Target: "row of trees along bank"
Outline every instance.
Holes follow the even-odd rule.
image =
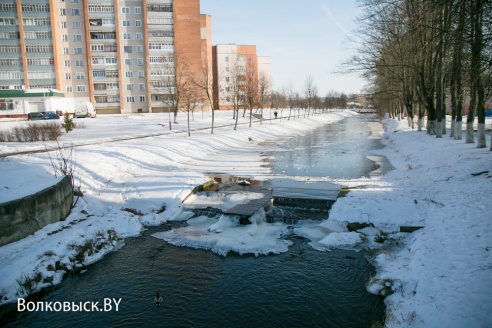
[[[171,128],[171,113],[173,113],[173,120],[176,124],[178,112],[183,112],[187,114],[188,136],[191,132],[189,119],[193,117],[195,111],[207,108],[219,109],[219,102],[230,105],[233,110],[234,131],[237,127],[240,108],[243,109],[242,117],[249,111],[250,127],[254,111],[262,115],[264,108],[270,108],[282,111],[286,108],[290,109],[288,118],[300,116],[302,111],[304,116],[331,109],[340,108],[347,108],[348,101],[357,102],[358,95],[348,95],[334,91],[328,92],[325,98],[318,97],[318,90],[312,77],[308,76],[301,91],[296,91],[291,84],[280,91],[271,91],[270,79],[258,71],[258,66],[243,55],[231,56],[228,63],[227,67],[220,67],[213,73],[210,63],[202,62],[200,67],[196,67],[197,63],[182,54],[173,56],[152,57],[152,62],[160,64],[150,71],[152,76],[161,76],[160,80],[153,82],[151,86],[155,93],[155,101],[160,101],[163,107],[167,107],[170,115],[169,124]],[[212,111],[211,134],[214,130],[214,111]],[[221,99],[216,98],[220,92]]]
[[[450,104],[452,119],[451,137],[462,140],[462,122],[466,107],[465,104],[469,104],[466,116],[466,143],[474,143],[474,134],[473,125],[476,113],[478,116],[478,148],[486,148],[485,127],[486,100],[492,98],[492,1],[488,0],[361,0],[360,5],[364,13],[359,19],[356,34],[357,54],[346,63],[345,70],[361,72],[370,80],[376,108],[381,108],[394,115],[400,115],[405,109],[408,114],[410,124],[414,129],[414,116],[418,115],[418,129],[421,130],[423,118],[427,111],[427,133],[441,137],[445,132],[446,103]]]

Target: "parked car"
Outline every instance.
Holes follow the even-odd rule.
[[[43,113],[37,112],[30,112],[32,113],[28,113],[28,120],[41,120],[43,117]]]
[[[43,120],[54,119],[58,119],[61,117],[55,112],[45,112],[42,117]]]
[[[492,109],[486,109],[485,113],[485,117],[492,117]],[[475,116],[478,116],[478,113],[475,113]]]
[[[74,118],[84,118],[88,117],[95,118],[96,116],[96,111],[93,106],[92,104],[93,103],[87,102],[85,108],[80,108],[82,107],[77,108],[74,113]]]

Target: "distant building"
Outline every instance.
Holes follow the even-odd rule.
[[[259,86],[262,83],[267,83],[270,90],[271,86],[271,68],[270,57],[258,56],[256,52],[256,45],[220,44],[212,47],[214,79],[214,95],[217,100],[216,109],[232,109],[235,105],[241,108],[247,107],[248,95],[253,95],[253,97],[257,97]]]

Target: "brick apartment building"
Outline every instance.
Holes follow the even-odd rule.
[[[200,0],[0,0],[0,89],[32,89],[59,90],[64,96],[64,111],[75,112],[79,107],[86,108],[89,102],[100,114],[168,111],[169,95],[175,91],[176,59],[185,57],[186,63],[182,69],[196,75],[203,74],[203,65],[212,73],[211,17],[200,13]],[[248,53],[257,67],[260,61],[256,55],[256,50],[249,47],[239,47],[241,53]],[[10,106],[0,106],[0,117],[10,115],[9,111],[16,112],[15,102]],[[31,107],[31,111],[43,111],[47,107],[41,101],[37,106]],[[208,109],[206,101],[203,109]]]
[[[257,55],[256,49],[255,45],[220,44],[212,47],[214,79],[214,91],[215,99],[218,99],[217,109],[232,109],[235,105],[242,108],[248,104],[248,95],[253,94],[256,100],[260,87],[266,87],[269,93],[271,86],[271,78],[270,57]]]

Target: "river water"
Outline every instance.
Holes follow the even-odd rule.
[[[171,225],[150,228],[141,237],[128,238],[122,250],[108,254],[103,260],[89,266],[86,272],[70,275],[59,285],[32,296],[27,301],[64,302],[99,302],[102,306],[104,298],[120,298],[119,311],[101,312],[42,312],[16,313],[15,304],[4,306],[0,320],[1,327],[44,327],[48,324],[54,327],[132,327],[136,326],[173,327],[371,327],[372,323],[383,319],[385,310],[382,298],[366,293],[365,284],[375,270],[366,260],[362,252],[344,251],[321,252],[313,250],[304,239],[292,235],[287,237],[294,242],[286,253],[259,257],[233,255],[219,256],[209,251],[173,246],[150,236],[156,232],[170,229]],[[365,169],[356,173],[341,170],[325,171],[324,176],[360,177],[368,175],[370,170],[377,167],[373,161],[364,161],[370,150],[379,147],[376,141],[368,142],[367,125],[375,118],[361,116],[350,118],[315,131],[306,136],[293,139],[281,147],[275,156],[274,169],[288,175],[321,176],[323,170],[319,166],[300,163],[298,152],[310,152],[311,162],[331,163],[324,168],[336,168],[343,163],[336,163],[336,157],[351,162],[342,155],[351,154],[367,164],[350,166]],[[341,130],[350,135],[355,130],[360,134],[359,143],[352,141],[345,147],[341,144],[350,137],[341,137]],[[164,300],[160,307],[153,306],[153,297],[158,291]],[[339,148],[325,149],[339,143]],[[284,151],[291,147],[292,153]]]

